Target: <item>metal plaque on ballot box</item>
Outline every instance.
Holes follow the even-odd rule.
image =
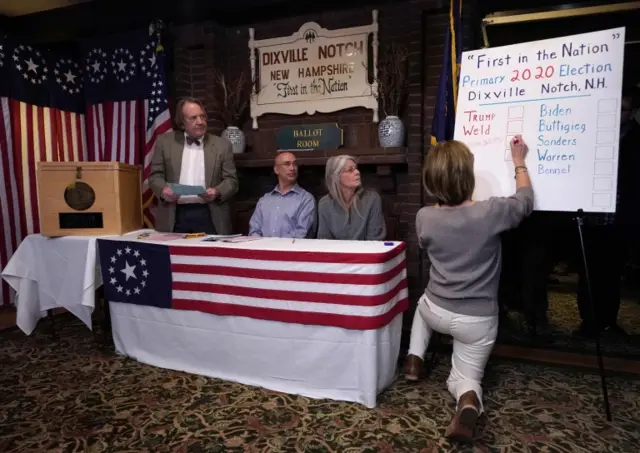
[[[39,214],[41,234],[48,237],[79,235],[120,235],[141,228],[143,223],[142,214],[141,173],[139,167],[117,162],[38,162],[37,170]]]

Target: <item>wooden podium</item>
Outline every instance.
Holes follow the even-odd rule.
[[[121,235],[141,228],[143,224],[142,209],[142,201],[141,172],[139,167],[116,162],[38,162],[37,167],[37,176],[40,229],[43,236]]]

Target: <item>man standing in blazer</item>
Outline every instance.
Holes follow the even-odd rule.
[[[202,102],[193,98],[185,98],[178,102],[175,116],[177,127],[182,130],[170,132],[159,137],[156,142],[152,159],[149,180],[150,188],[160,201],[155,217],[155,229],[162,232],[224,234],[232,234],[230,209],[228,201],[238,190],[238,182],[231,143],[226,139],[207,133],[207,117]],[[169,183],[175,183],[205,187],[206,192],[197,196],[178,196],[173,193]]]

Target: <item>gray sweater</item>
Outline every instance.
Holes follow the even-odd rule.
[[[533,211],[534,197],[532,187],[520,188],[512,197],[497,197],[463,206],[455,207],[424,207],[419,210],[416,219],[416,230],[420,247],[426,251],[431,262],[430,277],[425,294],[430,301],[440,307],[459,314],[474,316],[489,316],[498,314],[497,296],[501,267],[501,244],[500,233],[515,227]]]
[[[386,238],[386,224],[383,216],[381,196],[373,190],[366,190],[357,202],[358,213],[352,206],[349,212],[345,211],[339,203],[328,194],[321,198],[318,204],[318,228],[317,239],[356,240],[371,240],[380,241]]]

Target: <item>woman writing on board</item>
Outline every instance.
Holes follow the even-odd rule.
[[[476,421],[483,411],[481,382],[485,367],[496,339],[498,328],[498,287],[501,268],[501,233],[515,227],[533,211],[534,196],[525,162],[528,149],[521,136],[516,136],[510,144],[516,183],[516,193],[509,197],[495,197],[485,201],[472,201],[475,182],[473,167],[474,159],[469,147],[458,141],[442,142],[432,147],[428,154],[423,174],[423,184],[427,192],[437,200],[437,205],[421,208],[416,217],[416,230],[420,247],[427,252],[431,265],[429,282],[419,302],[412,327],[411,340],[405,371],[407,379],[416,380],[422,367],[422,359],[433,331],[453,336],[452,368],[447,382],[449,390],[457,402],[457,410],[446,432],[446,436],[455,440],[471,442]]]

